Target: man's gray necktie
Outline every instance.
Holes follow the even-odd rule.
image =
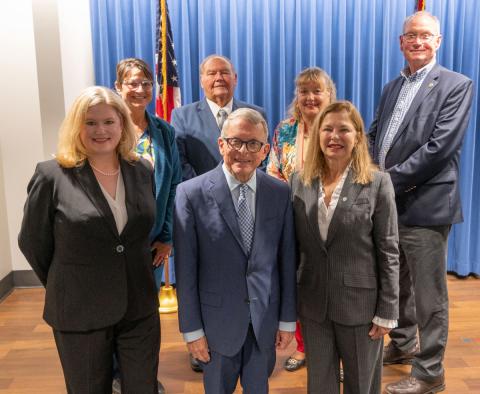
[[[220,109],[217,114],[217,122],[220,130],[222,130],[223,126],[224,123],[228,116],[227,112],[223,109]]]
[[[253,238],[254,230],[254,221],[253,216],[249,208],[246,196],[246,194],[248,187],[246,184],[241,184],[239,188],[240,192],[238,202],[238,206],[237,211],[239,225],[245,248],[249,254],[250,252]]]

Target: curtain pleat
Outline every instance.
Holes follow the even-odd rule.
[[[168,0],[181,86],[183,103],[190,103],[203,97],[199,83],[199,65],[202,59],[213,53],[222,54],[232,59],[238,74],[237,98],[263,106],[266,110],[271,131],[284,116],[293,96],[295,77],[303,68],[314,65],[324,68],[332,77],[337,86],[338,98],[351,100],[361,111],[367,128],[371,123],[383,86],[398,75],[405,62],[399,47],[399,38],[405,17],[415,11],[416,0]],[[449,242],[448,269],[464,276],[472,272],[480,274],[480,208],[480,178],[479,173],[480,147],[476,140],[476,131],[479,123],[478,98],[478,83],[480,59],[480,9],[477,0],[428,0],[425,8],[440,19],[443,41],[436,60],[446,67],[466,75],[475,81],[475,93],[472,115],[465,141],[461,162],[461,188],[465,221],[453,227]],[[98,84],[112,86],[115,79],[115,64],[120,59],[129,56],[141,57],[154,67],[156,0],[90,0],[96,79]]]

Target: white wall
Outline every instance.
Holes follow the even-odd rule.
[[[65,113],[68,110],[80,91],[86,87],[94,84],[94,75],[93,54],[91,34],[89,0],[58,0],[59,25],[60,31],[60,43],[62,58],[63,81],[65,108]]]
[[[0,281],[12,270],[30,269],[17,245],[17,236],[21,223],[23,206],[26,196],[26,188],[37,162],[48,159],[55,150],[58,127],[65,114],[65,110],[83,88],[94,83],[88,0],[16,0],[2,3],[2,22],[0,26],[0,51],[2,59],[2,77],[0,81],[3,93],[0,98]]]

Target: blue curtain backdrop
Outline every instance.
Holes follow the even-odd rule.
[[[213,53],[222,54],[232,59],[238,74],[237,98],[265,107],[271,129],[286,115],[286,109],[293,97],[294,78],[302,68],[314,65],[324,68],[337,84],[338,98],[351,100],[358,106],[368,127],[372,119],[384,84],[397,76],[405,61],[398,47],[404,18],[415,11],[416,0],[189,0],[175,1],[169,0],[169,7],[181,86],[183,104],[202,98],[198,74],[199,63],[206,56]],[[449,240],[448,269],[462,275],[473,273],[480,274],[480,210],[475,206],[480,197],[480,180],[477,175],[480,162],[480,145],[476,138],[476,130],[480,123],[478,107],[478,86],[480,58],[480,9],[476,0],[426,0],[426,8],[440,19],[443,41],[437,59],[440,64],[466,75],[475,81],[475,92],[472,115],[464,145],[461,163],[461,185],[465,222],[454,226]],[[157,0],[91,0],[93,43],[97,84],[112,86],[116,61],[127,56],[141,56],[153,66],[156,32]]]

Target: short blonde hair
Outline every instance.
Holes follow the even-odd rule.
[[[318,67],[310,67],[301,71],[297,76],[295,80],[295,93],[294,98],[288,109],[288,113],[298,121],[302,119],[301,113],[298,104],[298,88],[311,82],[312,82],[324,87],[329,93],[329,103],[335,102],[336,98],[336,89],[335,85],[333,81],[326,71]]]
[[[352,152],[351,167],[354,174],[354,182],[361,184],[367,184],[372,181],[374,172],[378,169],[373,163],[368,150],[367,138],[365,134],[364,123],[360,114],[356,107],[351,102],[345,101],[339,101],[331,104],[317,117],[312,128],[311,134],[311,138],[306,155],[304,166],[301,176],[302,180],[305,185],[310,185],[314,179],[319,178],[323,181],[329,170],[324,154],[320,148],[320,134],[322,125],[327,115],[331,113],[347,112],[349,119],[352,123],[356,131],[356,142]]]
[[[59,140],[56,159],[62,167],[69,168],[82,165],[87,158],[87,152],[80,138],[80,132],[84,126],[87,112],[89,108],[99,104],[106,104],[115,109],[121,120],[122,128],[122,133],[121,138],[117,147],[117,153],[124,159],[131,162],[139,159],[135,152],[136,142],[135,129],[130,117],[129,109],[124,102],[118,95],[108,88],[98,86],[94,86],[86,89],[77,97],[61,125],[59,135]]]

